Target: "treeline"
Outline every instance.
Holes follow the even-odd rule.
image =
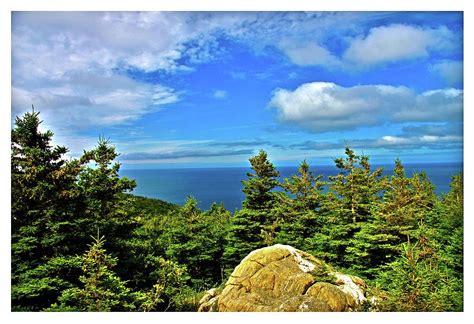
[[[195,198],[189,197],[183,206],[131,195],[135,182],[119,175],[120,164],[114,161],[118,155],[108,140],[100,139],[97,146],[77,159],[64,159],[67,148],[51,145],[53,132],[39,132],[39,113],[28,113],[16,119],[11,138],[12,242],[11,302],[13,311],[194,311],[203,292],[224,283],[235,266],[252,250],[277,243],[288,244],[321,258],[340,269],[365,278],[377,303],[366,306],[368,311],[463,311],[463,174],[453,176],[450,193],[437,198],[432,184],[423,172],[407,178],[401,162],[397,159],[392,177],[382,176],[382,169],[372,170],[367,156],[360,156],[347,147],[344,157],[334,160],[339,173],[326,179],[311,172],[308,164],[303,160],[297,174],[280,182],[279,173],[263,151],[250,159],[251,169],[243,183],[245,199],[233,216],[222,204],[213,204],[208,211],[200,211]]]

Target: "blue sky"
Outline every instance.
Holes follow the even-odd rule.
[[[370,156],[375,163],[389,163],[399,156],[404,163],[462,161],[463,147],[463,15],[457,12],[309,12],[210,12],[17,12],[12,14],[12,124],[15,115],[21,115],[34,104],[44,120],[42,128],[54,130],[56,143],[70,147],[69,156],[76,157],[96,144],[98,136],[108,137],[121,154],[120,160],[126,168],[220,166],[247,165],[247,159],[264,148],[277,165],[295,165],[305,158],[312,164],[331,164],[333,158],[342,155],[345,143]]]

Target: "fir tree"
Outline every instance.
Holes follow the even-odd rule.
[[[317,249],[314,253],[340,266],[349,267],[356,261],[357,256],[347,249],[357,240],[356,235],[360,230],[362,225],[371,218],[373,209],[380,202],[380,193],[384,186],[384,181],[381,177],[383,169],[379,168],[372,172],[368,157],[356,155],[352,149],[347,146],[345,150],[346,158],[335,158],[335,164],[339,171],[338,175],[329,177],[329,187],[330,191],[321,210],[325,222],[324,227],[320,233],[316,233],[313,238],[309,239],[309,243]]]
[[[277,220],[272,210],[278,200],[278,194],[273,191],[279,184],[277,178],[279,174],[275,167],[268,159],[266,152],[261,150],[259,154],[249,159],[253,172],[246,173],[249,179],[242,182],[244,186],[243,191],[245,194],[245,198],[242,209],[235,213],[229,230],[228,241],[223,257],[226,263],[227,273],[247,254],[254,249],[267,245],[271,245],[275,235],[275,229],[277,225]]]
[[[52,147],[51,143],[53,134],[51,131],[42,132],[38,129],[41,123],[38,112],[32,112],[16,118],[11,134],[11,181],[12,195],[11,208],[12,230],[12,310],[40,310],[56,299],[62,289],[70,287],[78,272],[76,260],[64,256],[77,252],[72,240],[77,229],[74,215],[77,210],[78,194],[75,181],[78,173],[82,170],[81,164],[76,160],[67,161],[62,157],[67,151],[66,147],[58,146]]]
[[[278,205],[274,210],[277,215],[280,215],[281,223],[279,231],[275,241],[278,242],[291,245],[299,249],[310,252],[313,248],[305,242],[306,240],[314,235],[321,230],[322,222],[319,212],[324,196],[322,192],[324,183],[321,179],[322,175],[314,176],[310,170],[308,162],[304,161],[300,164],[298,171],[298,175],[294,175],[289,179],[285,179],[281,186],[286,191],[287,195],[279,201]]]
[[[181,264],[186,264],[188,272],[192,278],[192,286],[197,289],[207,289],[211,288],[222,281],[222,270],[223,266],[221,260],[225,245],[225,239],[230,218],[230,213],[221,205],[213,204],[208,212],[202,212],[197,206],[197,201],[192,197],[188,197],[185,203],[176,214],[171,214],[167,216],[167,221],[166,226],[169,228],[162,238],[166,245],[165,252],[168,258],[172,259]]]
[[[139,225],[130,212],[131,198],[123,194],[132,191],[136,185],[135,181],[119,175],[120,163],[114,161],[119,155],[109,141],[101,137],[96,147],[89,151],[85,151],[81,158],[81,163],[88,163],[89,166],[80,173],[78,179],[78,186],[83,198],[81,218],[81,231],[77,234],[82,242],[86,241],[86,235],[94,232],[98,229],[112,239],[107,242],[108,247],[119,260],[118,274],[125,279],[131,279],[134,274],[134,264],[127,262],[127,242],[132,236],[133,232]]]
[[[242,182],[244,186],[243,191],[245,194],[245,199],[243,203],[243,208],[253,210],[268,210],[272,208],[275,201],[275,197],[273,189],[278,186],[278,179],[279,173],[274,166],[268,159],[267,152],[260,150],[259,154],[249,159],[253,173],[248,171],[247,175],[249,179]]]
[[[97,312],[120,311],[128,311],[136,309],[136,296],[116,274],[111,270],[117,263],[117,259],[107,254],[104,248],[104,237],[93,238],[93,244],[90,245],[90,249],[85,253],[82,259],[82,270],[84,274],[79,279],[83,288],[74,288],[66,289],[58,299],[59,304],[53,304],[49,310],[60,311],[92,311]]]
[[[346,249],[348,254],[346,258],[351,263],[351,268],[359,274],[372,278],[380,272],[380,268],[386,264],[395,260],[399,253],[399,244],[406,242],[410,230],[414,229],[414,224],[419,207],[414,204],[413,197],[414,195],[411,183],[411,179],[406,177],[403,165],[398,158],[395,162],[394,172],[389,181],[384,181],[384,188],[383,199],[381,203],[374,204],[371,212],[372,217],[365,222],[360,224],[360,231],[354,234],[354,238]]]
[[[434,229],[428,227],[424,224],[421,224],[410,241],[401,245],[401,253],[400,258],[386,266],[388,270],[382,273],[377,279],[377,286],[383,290],[378,306],[380,311],[462,311],[463,307],[462,286],[462,281],[453,276],[445,265],[446,261],[439,252],[440,246],[433,238]]]

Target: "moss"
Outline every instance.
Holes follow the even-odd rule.
[[[326,273],[322,274],[316,273],[312,273],[316,282],[324,282],[334,284],[336,284],[337,279],[334,275]]]
[[[316,282],[324,282],[334,284],[336,284],[337,279],[335,275],[333,273],[333,268],[328,265],[322,262],[320,262],[319,267],[316,267],[311,273],[313,276]]]

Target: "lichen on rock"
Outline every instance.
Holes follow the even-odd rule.
[[[203,298],[198,311],[265,312],[282,311],[286,312],[353,311],[364,301],[366,285],[363,279],[333,271],[329,265],[307,253],[296,249],[288,245],[277,244],[272,246],[255,250],[248,254],[234,270],[221,293],[219,295],[216,290],[209,291]],[[330,278],[334,278],[329,282],[322,281],[321,278]]]

